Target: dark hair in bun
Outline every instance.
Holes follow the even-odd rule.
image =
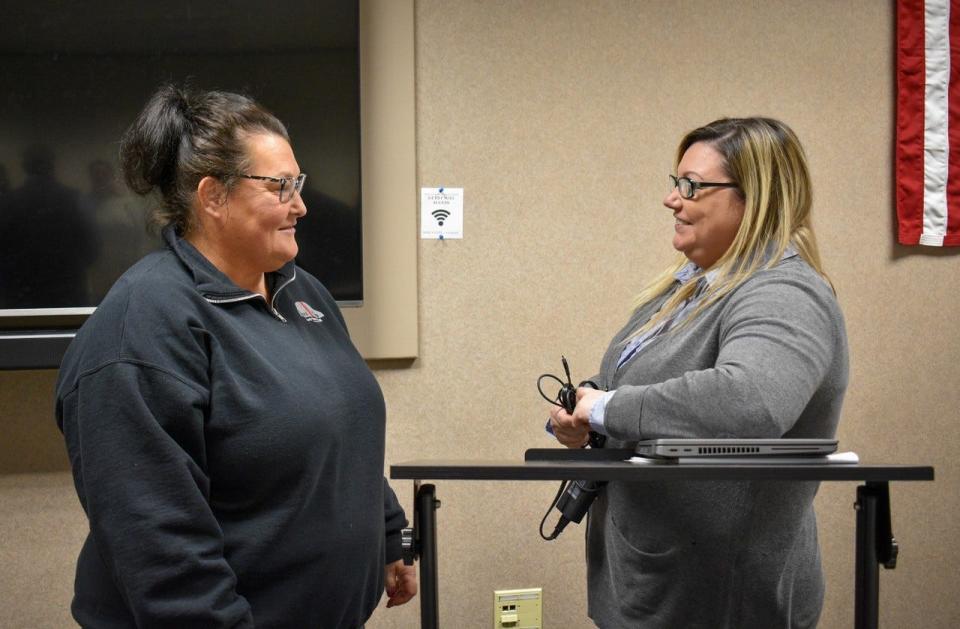
[[[219,176],[229,188],[233,181],[231,174],[244,172],[248,166],[244,138],[250,134],[267,133],[279,135],[289,141],[287,130],[277,118],[249,97],[240,94],[217,91],[199,91],[167,85],[160,88],[151,98],[121,139],[120,160],[124,179],[131,190],[140,195],[159,193],[161,205],[153,210],[152,221],[162,227],[173,224],[179,234],[188,234],[194,223],[192,204],[199,181],[206,176]]]

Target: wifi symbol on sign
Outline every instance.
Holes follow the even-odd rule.
[[[450,213],[448,210],[443,209],[439,209],[432,212],[432,214],[438,223],[439,226],[443,226],[445,220],[449,217]]]

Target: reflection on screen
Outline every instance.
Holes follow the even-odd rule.
[[[360,198],[359,74],[356,0],[317,1],[297,0],[283,3],[284,27],[279,29],[260,2],[207,3],[196,0],[159,3],[94,1],[75,4],[41,0],[6,9],[0,28],[0,180],[0,312],[21,309],[57,309],[95,306],[125,269],[160,244],[157,234],[148,230],[147,216],[156,199],[143,199],[128,192],[118,176],[119,137],[162,82],[245,92],[258,100],[287,124],[298,161],[309,177],[302,195],[309,213],[298,223],[299,264],[320,278],[340,302],[362,301],[362,260]]]

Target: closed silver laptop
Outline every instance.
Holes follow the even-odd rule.
[[[796,439],[790,438],[770,439],[685,439],[664,438],[658,439],[641,440],[637,443],[635,454],[639,456],[659,458],[717,457],[788,456],[799,456],[806,455],[823,456],[836,452],[838,441],[834,439]]]

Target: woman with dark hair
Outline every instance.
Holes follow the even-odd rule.
[[[121,159],[125,181],[137,194],[159,193],[161,204],[153,217],[161,226],[166,249],[149,255],[125,272],[78,333],[61,364],[55,410],[70,456],[77,491],[91,528],[78,560],[73,615],[83,627],[361,627],[387,589],[389,606],[406,603],[416,592],[415,569],[400,562],[400,530],[407,522],[383,475],[385,407],[377,382],[349,338],[336,303],[319,281],[295,265],[297,222],[307,213],[299,193],[304,181],[282,123],[246,96],[221,92],[189,92],[166,86],[156,93],[122,139]]]
[[[812,196],[806,160],[798,138],[784,123],[766,118],[722,119],[688,133],[680,143],[665,205],[674,218],[673,243],[679,257],[639,294],[629,321],[612,341],[593,380],[605,390],[579,389],[573,415],[558,407],[551,412],[551,427],[563,445],[581,448],[592,429],[608,436],[605,448],[632,448],[640,438],[829,438],[835,435],[848,378],[847,343],[843,318],[830,283],[823,271],[810,219]],[[823,601],[823,581],[813,505],[818,483],[692,482],[610,482],[591,508],[587,538],[589,614],[603,628],[804,628],[816,626]]]

